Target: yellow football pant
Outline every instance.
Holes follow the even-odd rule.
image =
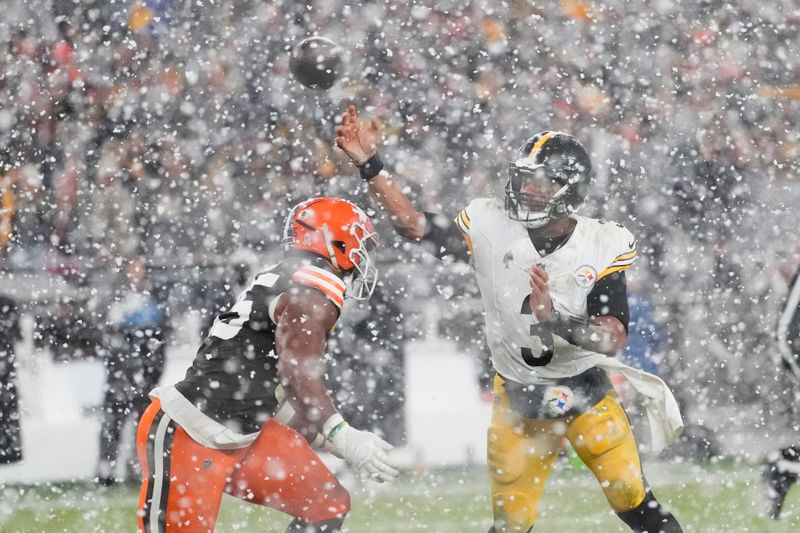
[[[532,419],[524,417],[509,408],[508,398],[502,385],[503,381],[498,375],[493,384],[497,399],[488,433],[488,453],[495,529],[498,533],[527,532],[537,521],[537,509],[545,484],[560,450],[562,438],[567,438],[579,456],[597,478],[608,501],[615,512],[631,510],[638,506],[645,497],[644,481],[638,451],[628,419],[614,392],[610,392],[589,411],[578,416],[558,419]]]

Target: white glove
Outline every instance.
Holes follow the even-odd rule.
[[[358,430],[349,426],[339,414],[333,416],[325,423],[323,433],[325,435],[323,447],[332,454],[344,460],[360,474],[373,478],[381,482],[393,481],[399,474],[397,466],[387,454],[394,447],[372,432]]]

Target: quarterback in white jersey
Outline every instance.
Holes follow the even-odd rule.
[[[635,237],[620,224],[575,215],[589,190],[591,158],[575,138],[562,132],[543,132],[527,140],[510,165],[504,200],[483,198],[474,200],[453,219],[418,211],[385,170],[376,149],[380,136],[374,120],[362,125],[351,105],[336,130],[336,143],[356,163],[372,197],[387,211],[398,234],[418,242],[437,257],[472,263],[485,307],[487,338],[495,370],[493,418],[487,434],[494,523],[490,532],[528,532],[536,523],[538,502],[565,437],[598,479],[611,507],[634,532],[681,532],[677,519],[660,505],[646,484],[630,423],[606,375],[606,370],[620,371],[645,398],[654,448],[661,448],[673,440],[683,427],[676,401],[666,385],[657,377],[628,367],[613,358],[627,342],[628,312],[625,272],[636,260]]]
[[[473,264],[485,307],[487,337],[495,369],[501,376],[519,383],[537,384],[546,382],[553,378],[576,375],[586,370],[579,361],[595,351],[571,343],[540,325],[530,306],[530,266],[538,264],[548,274],[548,287],[554,309],[563,316],[589,317],[587,297],[598,281],[616,272],[622,272],[632,264],[636,257],[635,241],[631,233],[619,224],[573,215],[575,227],[571,237],[560,247],[549,254],[542,255],[533,244],[523,224],[510,224],[503,204],[496,200],[483,198],[472,201],[456,219],[458,226],[471,241]]]

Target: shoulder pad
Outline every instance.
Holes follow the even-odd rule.
[[[474,223],[480,224],[488,216],[496,215],[498,213],[505,217],[505,212],[503,207],[497,200],[490,198],[478,198],[473,200],[455,217],[454,221],[461,231],[466,234],[470,233]]]
[[[598,280],[612,273],[626,270],[632,266],[638,257],[637,252],[636,240],[631,232],[621,224],[611,221],[598,221],[598,223],[603,225],[603,241],[608,251],[609,261],[608,265],[598,276]]]
[[[290,274],[292,282],[315,288],[320,291],[340,309],[343,307],[346,290],[346,285],[341,275],[333,270],[323,259],[311,257],[312,258],[302,258],[290,261],[287,272]]]

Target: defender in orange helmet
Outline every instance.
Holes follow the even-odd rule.
[[[398,473],[387,453],[392,447],[375,434],[350,427],[336,411],[321,378],[321,359],[328,334],[338,318],[346,296],[368,298],[375,284],[376,272],[371,254],[377,240],[370,220],[360,208],[340,198],[315,198],[297,205],[288,216],[284,231],[285,255],[281,262],[260,272],[231,308],[217,318],[183,381],[151,391],[152,403],[143,415],[137,433],[137,451],[144,473],[139,502],[139,532],[213,531],[223,493],[282,511],[294,517],[286,531],[321,532],[338,531],[350,507],[349,496],[308,443],[320,446],[348,462],[360,472],[381,481],[391,481]]]

